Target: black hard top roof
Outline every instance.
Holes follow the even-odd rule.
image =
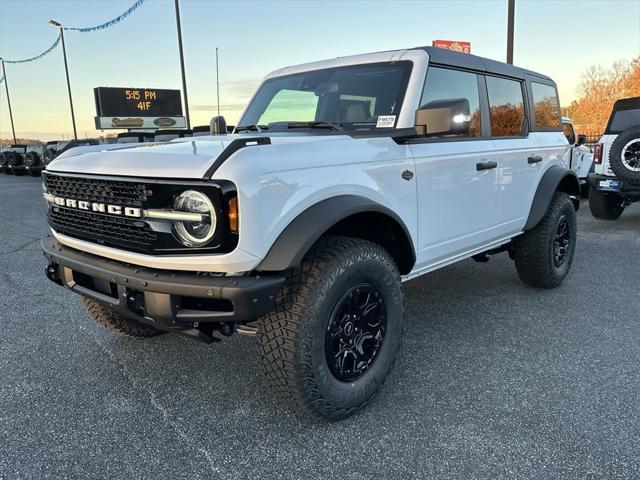
[[[613,107],[613,111],[619,110],[638,109],[640,108],[640,97],[629,97],[631,98],[620,99],[615,102]]]
[[[523,79],[527,76],[536,77],[549,83],[555,84],[551,78],[545,75],[505,63],[473,55],[436,47],[427,46],[416,48],[425,50],[429,55],[430,59],[430,63],[452,66],[505,76],[519,79]]]

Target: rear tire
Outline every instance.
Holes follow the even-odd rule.
[[[138,338],[147,338],[163,334],[164,332],[153,327],[121,315],[93,300],[83,297],[83,302],[89,314],[100,324],[106,328],[123,336]]]
[[[556,192],[545,215],[537,226],[514,239],[514,257],[516,269],[521,280],[528,285],[541,288],[554,288],[560,285],[570,270],[575,250],[576,240],[576,215],[574,205],[567,193],[561,192]]]
[[[590,193],[588,201],[590,210],[593,216],[596,218],[607,220],[615,220],[619,218],[625,208],[623,197],[615,193],[603,193],[593,188]]]
[[[287,280],[277,297],[275,311],[258,320],[257,341],[264,373],[278,396],[301,410],[314,416],[335,420],[347,417],[370,401],[381,387],[394,362],[401,340],[403,316],[403,298],[399,272],[388,252],[378,245],[367,241],[343,237],[328,237],[320,239],[299,265],[287,272]]]

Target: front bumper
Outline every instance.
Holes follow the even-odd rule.
[[[246,322],[254,320],[268,313],[274,307],[274,299],[284,281],[283,276],[206,276],[191,272],[159,270],[135,266],[99,257],[64,246],[50,236],[40,242],[48,263],[46,271],[48,279],[75,292],[99,302],[123,315],[154,326],[162,330],[178,332],[194,328],[203,323],[213,324]]]
[[[36,164],[38,165],[29,165],[25,166],[25,170],[31,172],[41,172],[43,171],[45,167],[41,164]]]
[[[593,173],[588,174],[588,182],[591,188],[606,193],[614,193],[635,199],[640,199],[640,188],[637,186],[631,185],[624,182],[616,177]]]

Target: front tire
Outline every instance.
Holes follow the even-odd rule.
[[[545,215],[538,225],[518,237],[514,241],[514,258],[517,271],[521,280],[528,285],[541,288],[554,288],[560,285],[570,270],[575,250],[577,225],[574,205],[569,196],[563,192],[556,192]]]
[[[615,193],[603,193],[593,188],[589,197],[589,208],[593,216],[596,218],[607,220],[615,220],[619,218],[624,210],[625,207],[623,197]]]
[[[153,327],[121,315],[93,300],[83,297],[83,302],[88,312],[99,324],[112,331],[116,332],[122,336],[137,338],[147,338],[159,335],[164,332]]]
[[[257,340],[263,369],[276,394],[296,407],[314,416],[337,420],[348,416],[369,402],[381,387],[394,362],[401,340],[403,316],[403,298],[399,272],[388,252],[378,245],[364,240],[341,237],[327,237],[321,239],[304,258],[301,264],[287,272],[287,280],[276,300],[276,307],[273,312],[258,320]]]

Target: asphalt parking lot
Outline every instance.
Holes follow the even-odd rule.
[[[639,478],[640,470],[640,205],[635,204],[614,223],[593,220],[585,203],[579,213],[579,240],[572,272],[562,287],[552,291],[531,289],[520,283],[510,260],[503,254],[482,265],[469,260],[406,284],[407,312],[404,343],[393,373],[375,401],[362,412],[340,423],[313,421],[284,409],[272,396],[259,372],[253,337],[236,336],[212,347],[170,334],[145,341],[123,339],[99,327],[84,311],[79,298],[45,280],[39,241],[47,232],[39,178],[0,176],[0,479],[78,478],[82,479],[317,478],[476,478]]]

